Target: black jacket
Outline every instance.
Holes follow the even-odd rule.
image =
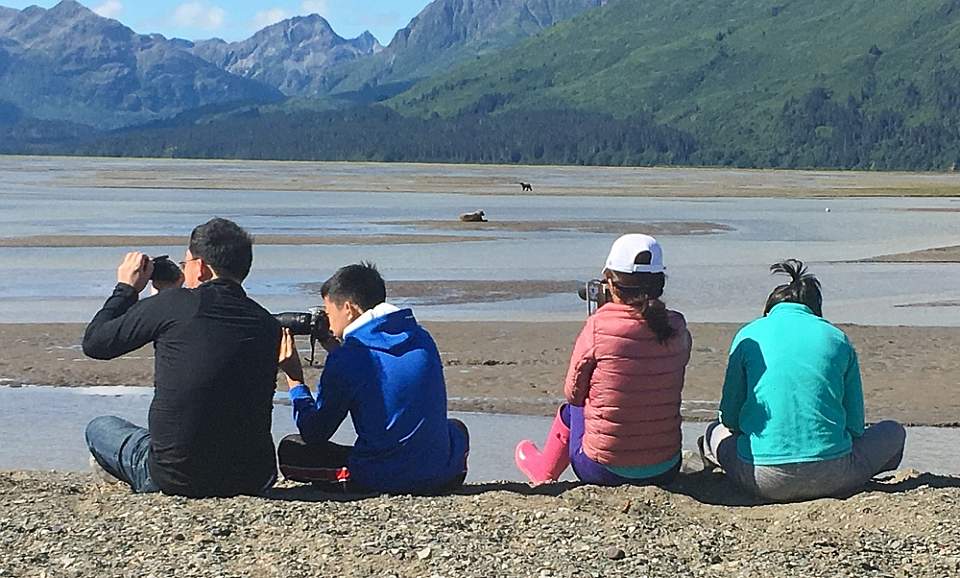
[[[99,359],[113,359],[153,342],[155,349],[155,391],[149,414],[151,453],[149,461],[150,475],[164,493],[192,497],[223,496],[258,493],[276,477],[276,464],[271,426],[280,336],[280,324],[235,282],[217,279],[194,289],[165,290],[156,296],[140,301],[133,287],[120,283],[86,329],[82,347],[86,355]]]

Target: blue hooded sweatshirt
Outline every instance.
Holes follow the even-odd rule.
[[[317,387],[316,400],[305,385],[290,389],[294,419],[303,439],[308,443],[322,443],[329,440],[349,413],[357,433],[357,440],[348,460],[351,479],[364,487],[378,492],[399,493],[430,491],[451,482],[465,471],[466,436],[462,430],[448,421],[446,390],[441,359],[435,342],[426,330],[419,325],[410,309],[402,309],[370,320],[347,335],[341,347],[329,354]]]

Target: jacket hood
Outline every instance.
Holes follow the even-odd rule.
[[[373,349],[390,351],[403,346],[414,338],[414,333],[419,329],[419,325],[411,309],[405,308],[371,320],[349,334],[345,340],[345,344],[354,339]]]

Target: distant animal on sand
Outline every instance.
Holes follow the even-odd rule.
[[[522,186],[522,191],[533,191],[532,184],[528,183],[520,182],[521,188]]]
[[[460,215],[459,220],[462,222],[487,222],[485,217],[485,213],[482,209],[471,213],[467,213]]]

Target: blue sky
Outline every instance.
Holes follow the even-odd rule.
[[[101,15],[116,19],[140,33],[158,32],[167,36],[197,40],[216,36],[229,40],[241,40],[264,26],[295,15],[319,13],[329,21],[337,33],[345,37],[354,37],[368,29],[384,44],[388,44],[396,31],[404,26],[428,4],[430,0],[151,0],[79,0]],[[37,1],[0,0],[0,5],[20,9],[33,5],[49,8],[60,0]]]

